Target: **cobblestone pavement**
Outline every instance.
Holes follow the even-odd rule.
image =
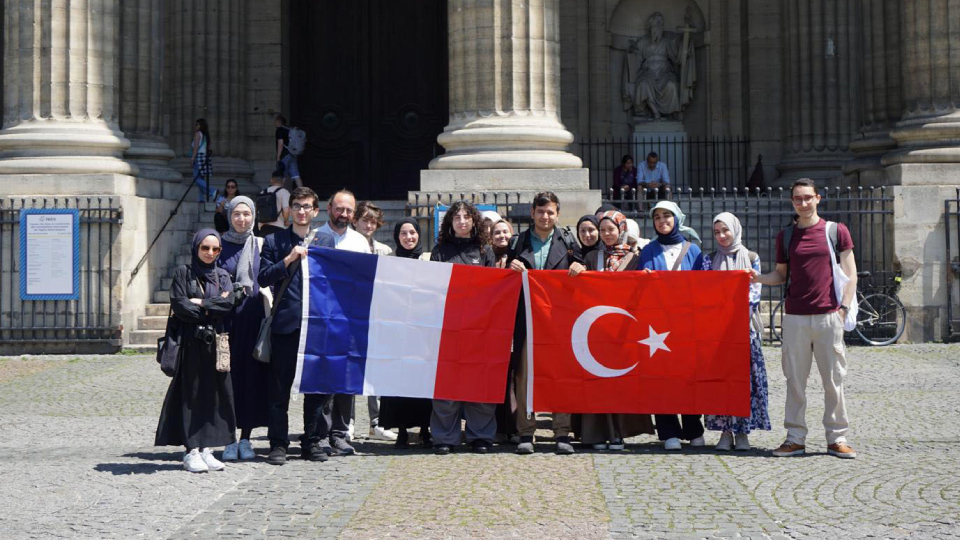
[[[707,448],[666,455],[650,435],[631,440],[626,451],[614,453],[583,450],[570,457],[553,456],[547,431],[536,456],[515,456],[507,445],[483,457],[464,452],[441,458],[423,450],[395,451],[389,443],[359,440],[360,455],[311,464],[293,457],[283,468],[265,465],[265,430],[255,430],[258,461],[230,465],[220,473],[190,474],[181,470],[181,449],[151,447],[161,401],[168,381],[147,356],[0,358],[0,539],[49,538],[341,538],[346,539],[551,538],[601,539],[610,538],[771,538],[784,539],[863,538],[960,539],[960,392],[960,346],[912,345],[880,349],[852,348],[846,389],[852,426],[850,440],[861,456],[848,462],[827,456],[820,422],[822,393],[815,369],[810,380],[808,422],[811,428],[807,457],[778,459],[768,455],[782,440],[783,381],[777,348],[766,349],[771,385],[771,416],[776,429],[754,435],[755,452],[719,454]],[[291,426],[299,426],[301,401],[292,404]],[[366,426],[366,406],[358,399],[358,426]]]

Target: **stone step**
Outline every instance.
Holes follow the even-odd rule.
[[[128,344],[124,346],[124,350],[130,351],[136,354],[140,354],[144,355],[155,354],[157,351],[156,341],[152,344]]]
[[[165,330],[168,318],[165,316],[146,316],[138,318],[138,330]]]
[[[169,304],[170,299],[169,298],[169,289],[165,290],[155,290],[152,294],[152,301],[155,303],[165,303]]]
[[[156,303],[154,304],[147,304],[145,311],[145,316],[150,317],[154,317],[161,316],[165,318],[169,315],[169,303]]]
[[[171,288],[173,279],[172,277],[164,277],[160,279],[158,286],[158,290],[162,290],[167,291]]]
[[[164,336],[164,330],[135,330],[130,333],[130,344],[137,345],[152,345],[156,348],[156,341]]]

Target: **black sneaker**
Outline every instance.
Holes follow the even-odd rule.
[[[489,444],[484,440],[478,439],[473,441],[472,445],[474,453],[481,454],[485,454],[489,452]]]
[[[433,439],[430,433],[428,428],[422,427],[420,431],[421,447],[428,449],[433,447]]]
[[[330,438],[330,445],[333,450],[340,455],[352,455],[356,453],[355,448],[348,443],[344,438],[336,437]]]
[[[326,453],[322,451],[318,443],[310,443],[309,445],[301,449],[301,459],[317,462],[324,462],[329,459]]]
[[[447,455],[451,453],[451,447],[448,445],[441,444],[433,446],[435,454],[440,455]]]
[[[271,449],[267,459],[267,463],[274,465],[284,465],[287,460],[286,456],[287,452],[286,448],[277,446]]]
[[[410,447],[409,442],[409,434],[405,429],[401,429],[394,445],[398,449],[407,449]]]

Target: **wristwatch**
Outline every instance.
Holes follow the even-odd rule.
[[[839,308],[844,310],[845,312],[849,312],[849,307],[841,304],[839,307]]]

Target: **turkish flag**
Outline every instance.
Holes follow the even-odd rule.
[[[576,413],[641,413],[730,415],[746,417],[750,415],[749,275],[745,272],[725,271],[627,272],[586,272],[570,278],[565,271],[529,271],[524,274],[527,315],[528,410]]]

